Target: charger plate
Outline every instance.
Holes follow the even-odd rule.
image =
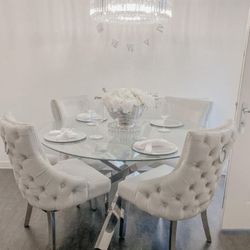
[[[132,149],[136,152],[142,154],[148,155],[155,156],[167,155],[175,153],[178,151],[178,147],[173,143],[169,142],[168,147],[154,147],[152,148],[152,152],[149,153],[144,150],[146,149],[139,149],[139,148],[135,146],[135,143],[133,144]]]
[[[53,135],[49,135],[48,133],[46,134],[45,134],[43,138],[47,141],[51,142],[62,143],[66,143],[75,142],[83,140],[87,138],[87,135],[83,133],[77,133],[77,136],[73,138],[66,139],[60,138],[55,138],[57,137]]]
[[[168,128],[176,128],[184,126],[184,124],[180,121],[173,119],[168,119],[164,121],[165,120],[160,119],[158,120],[152,120],[150,123],[151,125],[159,127]]]

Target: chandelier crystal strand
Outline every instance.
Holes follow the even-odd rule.
[[[114,23],[121,22],[145,22],[154,23],[172,17],[171,2],[170,0],[91,0],[90,9],[90,15],[96,20],[102,22],[116,22]]]

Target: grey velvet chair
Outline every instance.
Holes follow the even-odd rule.
[[[51,100],[51,109],[54,120],[57,121],[61,122],[66,121],[69,119],[75,119],[76,115],[80,113],[88,110],[89,102],[90,101],[88,96],[86,95],[78,95],[80,96],[75,96],[62,98],[56,99]]]
[[[152,119],[159,119],[161,114],[160,115],[161,110],[165,108],[168,109],[168,115],[173,118],[177,119],[183,122],[185,126],[194,129],[202,128],[206,128],[207,126],[209,116],[212,106],[212,102],[208,100],[204,99],[187,98],[167,96],[165,97],[158,98],[157,103],[157,108],[154,110],[149,110],[149,113],[147,114],[147,118]],[[170,159],[172,160],[167,160],[159,162],[160,161],[149,163],[138,163],[137,165],[138,171],[146,164],[150,167],[156,167],[162,164],[166,164],[171,166],[176,167],[177,163],[177,159]]]
[[[77,159],[71,159],[60,161],[56,164],[52,166],[44,153],[35,131],[32,125],[21,123],[5,117],[0,120],[0,126],[1,136],[5,146],[5,150],[9,157],[10,162],[13,168],[14,176],[19,189],[23,197],[28,203],[24,226],[28,228],[33,206],[40,209],[47,213],[49,233],[50,245],[52,249],[56,249],[55,212],[61,210],[78,205],[95,198],[109,193],[111,186],[110,180],[105,176],[83,162]],[[108,199],[105,206],[108,208]]]
[[[167,96],[162,99],[162,105],[169,105],[170,116],[174,117],[182,121],[187,125],[195,129],[200,128],[204,128],[207,126],[208,118],[210,112],[212,107],[212,102],[208,100],[204,99],[186,98],[175,97],[169,96]]]
[[[208,224],[207,215],[207,209],[215,192],[222,169],[223,164],[228,156],[233,142],[233,131],[231,123],[215,129],[210,129],[197,130],[188,132],[182,154],[175,169],[167,165],[163,165],[137,176],[128,178],[119,183],[116,205],[112,205],[114,213],[108,216],[113,217],[113,222],[120,219],[120,237],[125,238],[126,222],[127,215],[125,207],[127,202],[134,204],[138,208],[150,214],[150,215],[166,219],[170,221],[170,227],[169,250],[176,250],[176,230],[178,221],[188,219],[198,215],[201,215],[206,237],[209,243],[212,241]],[[105,231],[105,226],[99,234],[110,237],[112,230]],[[97,242],[97,246],[101,245],[106,242],[100,237]]]
[[[80,113],[82,112],[86,112],[90,107],[91,102],[91,98],[86,95],[82,95],[78,96],[75,96],[56,99],[51,100],[51,109],[53,117],[56,122],[58,122],[63,125],[66,124],[67,126],[67,121],[71,120],[75,120],[76,116]],[[95,160],[84,159],[84,163],[85,162],[90,165],[96,169],[100,171],[105,171],[110,172],[111,170],[107,165],[99,161]],[[119,166],[120,162],[111,162],[114,164],[118,166]]]
[[[175,118],[181,121],[186,125],[191,128],[197,129],[198,128],[205,128],[207,125],[208,119],[212,106],[212,102],[206,99],[187,98],[168,96],[164,96],[166,97],[161,97],[157,98],[156,102],[156,106],[153,110],[151,109],[145,112],[145,116],[150,119],[158,119],[162,116],[161,112],[165,111],[170,117]]]

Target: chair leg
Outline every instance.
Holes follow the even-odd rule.
[[[104,197],[105,201],[105,214],[107,217],[107,215],[109,211],[109,193],[107,193],[107,195],[106,193]]]
[[[49,241],[50,248],[51,250],[55,250],[56,248],[56,229],[55,212],[53,211],[47,211],[48,225]]]
[[[212,241],[209,227],[207,215],[207,210],[206,210],[202,212],[201,215],[203,226],[207,240],[207,243],[211,243]]]
[[[126,234],[127,218],[126,201],[122,199],[121,198],[120,205],[121,213],[120,222],[119,235],[120,239],[124,239]]]
[[[96,211],[97,209],[97,201],[95,197],[94,199],[90,200],[89,199],[90,208],[92,211]]]
[[[26,214],[25,218],[24,225],[25,228],[29,227],[29,224],[32,212],[32,207],[28,202],[27,207]]]
[[[177,225],[177,221],[170,221],[170,230],[169,245],[169,250],[175,250],[176,248],[176,237]]]

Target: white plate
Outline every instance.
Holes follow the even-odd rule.
[[[180,121],[173,119],[168,119],[165,121],[161,119],[157,120],[153,120],[150,122],[152,126],[153,125],[159,127],[171,128],[175,128],[182,127],[184,124]]]
[[[162,133],[166,133],[171,132],[171,130],[167,128],[163,127],[159,128],[158,131]]]
[[[169,147],[167,148],[160,147],[156,148],[158,147],[153,148],[152,152],[150,153],[144,151],[146,150],[142,149],[139,149],[134,145],[133,144],[132,149],[135,151],[142,154],[155,156],[159,156],[172,154],[177,152],[178,150],[177,146],[174,144],[169,142]]]
[[[64,143],[75,142],[83,140],[87,138],[87,135],[83,133],[79,133],[81,134],[77,134],[77,136],[73,138],[67,139],[59,139],[54,137],[56,136],[50,135],[48,134],[44,135],[44,138],[46,141],[60,143]]]

